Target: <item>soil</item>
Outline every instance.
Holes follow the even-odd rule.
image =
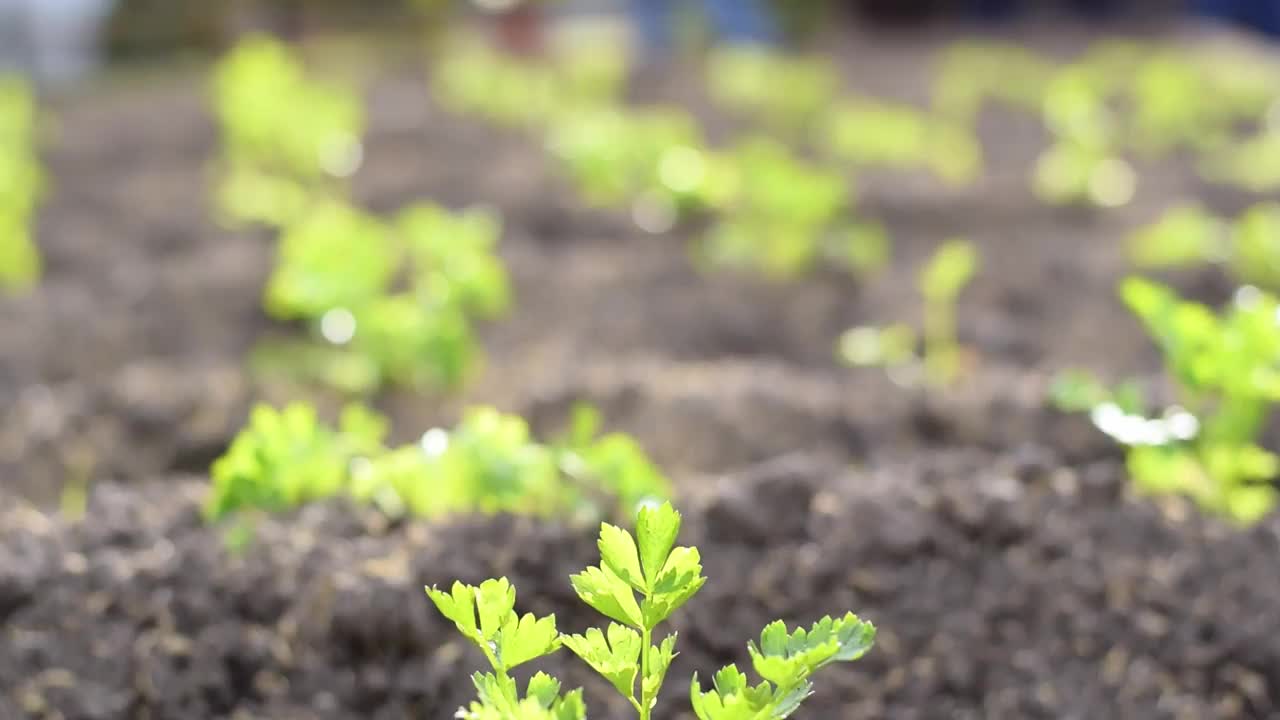
[[[856,665],[826,672],[803,718],[1280,718],[1280,518],[1244,532],[1205,518],[1182,501],[1133,497],[1126,487],[1122,454],[1081,419],[1046,408],[1043,391],[1055,370],[1083,364],[1109,377],[1158,372],[1160,358],[1115,298],[1114,285],[1127,272],[1121,239],[1174,202],[1194,198],[1231,212],[1251,199],[1200,183],[1178,160],[1144,166],[1135,202],[1109,212],[1056,211],[1034,200],[1025,177],[1044,139],[1034,120],[994,112],[982,121],[990,171],[978,186],[954,191],[916,174],[861,173],[862,209],[891,230],[896,258],[890,271],[865,280],[822,270],[790,284],[694,268],[687,251],[693,231],[646,236],[625,215],[582,207],[535,142],[435,108],[418,64],[385,67],[368,80],[372,127],[354,193],[363,205],[386,213],[423,198],[457,207],[483,202],[500,208],[518,308],[484,330],[488,367],[460,397],[388,393],[378,400],[403,440],[455,419],[463,406],[481,401],[527,416],[541,435],[553,434],[576,399],[598,403],[611,428],[632,432],[677,484],[687,525],[681,541],[701,547],[711,583],[676,619],[681,654],[657,717],[689,718],[682,678],[745,659],[745,641],[776,617],[798,624],[852,608],[881,628],[876,650]],[[446,718],[472,694],[468,677],[481,663],[421,595],[421,585],[508,575],[520,590],[521,610],[556,613],[562,629],[579,630],[597,619],[573,597],[566,578],[592,560],[594,538],[577,530],[513,517],[402,524],[334,502],[265,522],[249,550],[233,554],[198,515],[204,474],[257,401],[284,401],[299,390],[250,376],[244,358],[260,338],[291,331],[265,320],[258,304],[273,250],[266,233],[226,231],[209,220],[209,163],[218,146],[198,75],[66,95],[55,103],[46,161],[55,183],[38,226],[48,274],[33,294],[0,302],[0,718]],[[972,374],[952,392],[927,394],[900,388],[878,371],[848,371],[834,360],[833,342],[847,326],[916,319],[915,271],[936,244],[954,235],[972,238],[983,251],[983,270],[959,304],[960,336],[978,358]],[[843,51],[855,86],[917,99],[939,37],[869,38]],[[587,689],[595,717],[627,717],[581,665],[564,654],[538,666]],[[1187,293],[1212,301],[1229,292],[1228,279],[1204,269],[1171,278]],[[90,483],[89,506],[82,520],[47,511],[66,483]],[[686,75],[675,74],[642,94],[707,107]],[[1071,44],[1062,28],[1044,42]]]

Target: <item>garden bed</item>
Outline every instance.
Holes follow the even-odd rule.
[[[1099,212],[1051,210],[1035,199],[1025,178],[1044,139],[1034,120],[995,114],[982,122],[991,168],[982,184],[958,191],[892,172],[860,175],[863,212],[888,226],[897,257],[884,274],[864,280],[825,270],[789,283],[694,269],[687,252],[692,230],[646,236],[623,215],[583,208],[535,141],[450,115],[432,104],[419,66],[380,71],[369,87],[371,129],[354,192],[363,205],[385,212],[426,197],[454,207],[494,204],[506,220],[501,252],[513,276],[513,313],[485,328],[486,369],[459,397],[387,393],[377,401],[401,441],[455,420],[462,406],[480,401],[526,417],[541,436],[554,434],[578,399],[597,403],[609,427],[633,434],[676,484],[687,543],[701,547],[709,584],[674,621],[682,636],[674,679],[745,657],[745,641],[775,617],[798,623],[851,608],[881,628],[876,649],[850,670],[830,673],[801,714],[817,718],[1253,718],[1280,714],[1280,577],[1274,571],[1280,520],[1244,532],[1204,517],[1187,502],[1130,497],[1122,452],[1084,420],[1047,408],[1044,391],[1054,371],[1083,364],[1111,377],[1159,371],[1159,356],[1113,291],[1128,270],[1120,240],[1177,200],[1199,197],[1217,211],[1236,212],[1248,198],[1207,188],[1176,161],[1144,168],[1134,203]],[[400,523],[332,502],[263,523],[248,551],[232,554],[198,513],[209,462],[225,449],[254,401],[299,398],[299,388],[247,373],[244,359],[259,338],[288,332],[264,318],[259,304],[273,248],[266,234],[226,232],[209,220],[209,164],[218,142],[197,78],[64,98],[46,161],[55,186],[37,228],[48,272],[33,294],[0,303],[0,718],[446,717],[473,694],[468,678],[479,658],[431,608],[420,586],[507,574],[520,590],[523,610],[556,613],[562,629],[580,630],[595,618],[571,593],[566,578],[592,560],[592,534],[519,518]],[[913,277],[933,246],[952,235],[974,240],[984,262],[958,309],[960,339],[978,354],[974,373],[953,391],[930,395],[897,387],[879,371],[843,369],[834,356],[834,340],[851,325],[914,320],[920,310]],[[852,74],[892,62],[904,78],[922,74],[933,46],[917,42],[908,49],[865,45],[848,61]],[[563,654],[542,667],[587,692],[595,716],[623,717],[581,665]],[[91,487],[83,519],[44,514],[70,482]],[[1175,278],[1191,296],[1217,300],[1231,287],[1215,270]],[[657,716],[688,717],[682,686],[672,681]],[[644,89],[647,96],[698,99],[679,81]]]

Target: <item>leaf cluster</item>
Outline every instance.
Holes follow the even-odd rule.
[[[621,96],[626,74],[626,57],[617,47],[594,43],[583,43],[561,51],[547,61],[531,61],[527,58],[509,56],[496,50],[481,38],[458,35],[436,60],[432,77],[433,93],[445,107],[457,113],[480,116],[499,126],[527,130],[541,130],[561,120],[590,109],[616,105]]]
[[[810,130],[830,101],[840,90],[840,76],[830,61],[817,57],[791,57],[763,47],[730,46],[713,50],[708,60],[706,74],[709,92],[713,101],[730,110],[762,121],[766,128],[790,137],[801,137]]]
[[[278,512],[310,502],[340,496],[377,507],[389,514],[429,517],[468,512],[504,512],[597,519],[615,512],[625,516],[642,500],[659,500],[669,495],[669,483],[626,436],[582,437],[565,447],[542,444],[532,438],[525,420],[487,407],[471,408],[453,430],[431,429],[416,443],[393,448],[386,445],[387,420],[361,404],[346,407],[336,428],[322,423],[313,407],[295,403],[281,410],[262,405],[253,410],[249,423],[211,468],[213,486],[205,510],[211,520],[247,510]],[[563,470],[566,447],[573,447],[577,464],[575,475]],[[617,452],[617,444],[624,444],[630,452]]]
[[[1238,293],[1232,306],[1218,313],[1199,303],[1183,300],[1171,288],[1134,276],[1122,283],[1120,293],[1126,305],[1136,315],[1163,353],[1166,373],[1173,386],[1177,404],[1166,407],[1157,417],[1150,417],[1145,394],[1133,380],[1111,390],[1090,375],[1079,371],[1059,379],[1054,400],[1063,409],[1089,409],[1094,424],[1128,449],[1128,468],[1137,487],[1150,493],[1187,495],[1206,510],[1246,524],[1257,520],[1276,507],[1275,481],[1280,472],[1280,458],[1260,445],[1262,433],[1280,397],[1280,303],[1275,296],[1249,286]]]
[[[45,176],[37,154],[37,102],[29,85],[20,78],[0,75],[0,290],[26,290],[38,281],[42,271],[42,260],[33,236],[34,212],[45,190]]]
[[[264,293],[264,306],[272,317],[310,322],[321,344],[300,353],[282,353],[304,375],[351,393],[367,393],[385,384],[424,388],[452,388],[464,381],[481,356],[473,324],[500,315],[509,304],[509,285],[505,266],[496,253],[501,222],[486,210],[472,210],[454,213],[429,204],[412,205],[390,222],[340,202],[332,201],[315,206],[307,215],[284,227],[278,246],[277,261]]]
[[[494,672],[473,676],[480,699],[459,712],[459,717],[510,720],[551,718],[581,720],[585,715],[580,690],[558,697],[559,682],[540,674],[533,679],[524,698],[506,672],[516,663],[551,654],[563,645],[589,665],[627,699],[641,720],[649,720],[674,656],[677,638],[673,633],[655,644],[653,630],[699,591],[705,582],[697,548],[676,546],[681,516],[668,504],[642,507],[637,517],[635,534],[604,522],[597,542],[602,562],[570,577],[578,598],[612,621],[605,629],[592,628],[581,634],[557,634],[554,618],[517,617],[513,609],[515,593],[506,579],[488,580],[478,587],[455,583],[450,593],[430,587],[426,591],[440,612],[485,654]],[[691,704],[699,720],[778,720],[789,717],[813,691],[812,675],[830,663],[855,661],[872,647],[876,629],[850,613],[839,619],[824,618],[807,630],[799,628],[789,633],[783,622],[770,623],[757,643],[748,643],[753,666],[763,680],[752,687],[737,666],[729,665],[715,674],[713,688],[704,692],[695,674],[690,685]]]
[[[980,258],[974,244],[964,239],[952,239],[942,244],[919,273],[918,284],[924,303],[923,331],[919,335],[914,327],[904,324],[895,324],[884,327],[864,326],[852,328],[842,335],[836,352],[844,362],[853,367],[879,366],[901,373],[897,376],[904,381],[912,381],[919,376],[936,387],[945,387],[956,381],[965,369],[965,353],[957,338],[956,321],[956,303],[959,295],[970,282],[979,269]],[[923,352],[917,350],[923,338]]]
[[[314,197],[338,194],[339,181],[353,173],[360,163],[365,116],[359,95],[348,87],[310,77],[289,46],[267,36],[248,36],[221,59],[214,70],[212,97],[223,140],[217,201],[219,210],[229,224],[260,223],[277,226],[300,216]]]
[[[755,136],[742,142],[728,154],[731,187],[719,219],[703,239],[700,255],[710,264],[751,269],[775,277],[786,278],[805,273],[825,258],[858,270],[872,270],[886,262],[890,244],[882,227],[857,219],[852,212],[856,194],[850,181],[841,173],[802,160],[783,145],[767,137]]]
[[[1205,263],[1222,263],[1241,281],[1272,292],[1280,291],[1280,203],[1259,203],[1244,212],[1234,221],[1216,216],[1197,205],[1184,205],[1172,208],[1154,223],[1135,232],[1128,240],[1130,258],[1140,267],[1151,268],[1185,267]]]
[[[967,126],[906,105],[862,99],[841,103],[825,113],[821,122],[821,141],[832,156],[859,166],[881,166],[904,169],[926,168],[951,185],[963,185],[974,181],[982,171],[983,151],[973,132]]]

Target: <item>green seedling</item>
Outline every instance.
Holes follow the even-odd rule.
[[[607,629],[592,628],[581,634],[559,634],[553,617],[516,616],[515,591],[506,578],[486,581],[477,587],[456,582],[448,592],[430,586],[425,590],[440,613],[483,653],[493,671],[472,676],[480,698],[456,716],[472,720],[495,718],[582,720],[587,716],[580,689],[561,696],[559,682],[543,674],[536,674],[522,697],[510,669],[566,647],[609,682],[629,703],[640,720],[650,720],[675,652],[675,633],[654,644],[655,630],[700,590],[706,581],[697,548],[675,546],[682,518],[668,503],[641,508],[634,533],[604,522],[598,539],[601,563],[569,578],[580,600],[611,620]],[[809,629],[788,630],[780,620],[765,627],[758,643],[747,643],[753,666],[762,681],[753,686],[734,664],[716,672],[711,689],[703,690],[696,673],[690,683],[690,703],[698,720],[781,720],[791,716],[814,691],[812,677],[832,663],[856,661],[872,648],[875,636],[874,626],[849,613],[838,619],[824,618]]]
[[[19,78],[0,75],[0,291],[25,291],[37,283],[42,272],[42,259],[33,236],[34,214],[45,188],[45,176],[38,159],[36,145],[37,103],[31,88]]]
[[[820,113],[839,92],[839,77],[832,64],[824,59],[789,57],[763,48],[740,46],[731,46],[712,51],[707,67],[707,81],[712,100],[735,112],[761,120],[767,129],[794,137],[802,137],[818,118]]]
[[[229,224],[256,223],[280,226],[300,216],[314,197],[341,195],[341,182],[358,168],[362,155],[361,137],[366,123],[359,95],[345,86],[328,84],[307,76],[301,63],[286,45],[263,36],[252,36],[242,41],[220,61],[214,71],[213,100],[223,139],[223,156],[219,167],[218,209]]]
[[[942,245],[922,270],[919,279],[919,286],[924,300],[923,355],[916,353],[919,340],[915,330],[908,325],[898,324],[882,327],[862,326],[848,330],[841,337],[837,351],[843,361],[854,367],[880,366],[893,370],[911,371],[897,375],[905,379],[922,374],[926,381],[937,387],[945,387],[958,380],[965,367],[965,352],[957,340],[955,307],[959,293],[968,285],[978,268],[979,259],[975,247],[968,241],[956,239]]]
[[[695,119],[685,112],[667,109],[633,111],[616,108],[602,108],[561,119],[549,132],[547,146],[560,161],[581,194],[590,204],[611,207],[631,207],[642,227],[660,230],[682,217],[720,206],[731,189],[724,161],[706,148]],[[645,210],[669,219],[661,223],[645,223]]]
[[[1089,410],[1094,425],[1128,449],[1128,468],[1133,481],[1142,492],[1188,495],[1206,510],[1245,524],[1255,522],[1272,510],[1276,503],[1275,481],[1280,472],[1280,459],[1259,444],[1262,431],[1280,397],[1280,304],[1275,297],[1250,286],[1241,289],[1231,307],[1220,314],[1196,302],[1185,301],[1167,287],[1134,276],[1121,283],[1121,298],[1142,322],[1164,354],[1166,372],[1173,385],[1176,402],[1151,417],[1147,397],[1133,380],[1112,391],[1088,374],[1079,371],[1059,379],[1054,390],[1054,401],[1065,410]]]
[[[1040,112],[1044,93],[1056,69],[1052,62],[1020,46],[1009,44],[967,42],[954,44],[943,53],[933,89],[933,108],[942,116],[969,126],[973,124],[985,103],[992,100],[1029,112]]]
[[[635,442],[624,435],[578,437],[568,448],[535,442],[524,419],[484,407],[470,409],[454,430],[431,429],[416,443],[393,448],[386,445],[388,421],[363,405],[349,405],[336,428],[322,423],[313,407],[296,403],[279,411],[264,405],[254,409],[249,424],[211,468],[213,487],[204,510],[210,521],[248,512],[280,512],[323,499],[343,497],[376,507],[391,516],[436,517],[461,513],[518,513],[597,521],[602,517],[628,517],[640,503],[661,500],[670,494],[669,484]]]
[[[806,163],[769,138],[754,138],[743,143],[732,153],[733,191],[725,204],[722,217],[704,239],[699,250],[703,259],[714,265],[747,268],[781,279],[806,273],[822,260],[831,260],[859,270],[869,270],[884,261],[889,243],[882,229],[852,217],[853,191],[844,174]]]
[[[280,366],[273,356],[281,356],[296,373],[353,394],[368,393],[386,384],[427,389],[451,388],[460,385],[479,365],[481,353],[474,326],[477,321],[496,317],[505,311],[511,298],[505,266],[495,252],[502,225],[495,216],[481,209],[455,213],[427,204],[409,207],[392,223],[336,201],[316,205],[306,216],[284,228],[279,245],[277,263],[266,288],[264,304],[269,314],[280,319],[305,321],[313,326],[319,345],[311,348],[271,348],[259,353],[259,367]]]
[[[1046,90],[1043,108],[1044,121],[1056,140],[1040,157],[1035,168],[1033,187],[1039,197],[1053,204],[1082,204],[1103,207],[1119,207],[1131,201],[1136,191],[1137,175],[1130,164],[1119,154],[1120,132],[1118,121],[1108,104],[1110,86],[1099,77],[1106,77],[1089,65],[1067,67],[1056,75]]]
[[[433,92],[443,106],[459,114],[479,116],[499,126],[523,130],[543,130],[582,111],[616,105],[621,97],[626,75],[625,55],[617,48],[594,43],[583,44],[564,50],[549,60],[539,61],[505,55],[480,38],[460,35],[437,59],[433,80]]]
[[[982,168],[982,149],[971,131],[962,125],[935,118],[910,106],[862,100],[843,104],[827,112],[820,124],[824,143],[833,156],[857,166],[880,166],[905,169],[926,168],[951,185],[964,185],[976,179]]]
[[[1280,203],[1261,203],[1249,209],[1233,222],[1214,216],[1195,204],[1173,208],[1154,224],[1136,232],[1129,240],[1130,256],[1138,266],[1152,268],[1186,267],[1203,263],[1224,264],[1241,282],[1274,292],[1280,291]]]

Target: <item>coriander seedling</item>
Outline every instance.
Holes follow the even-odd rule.
[[[884,327],[863,326],[850,329],[842,335],[836,351],[844,362],[854,367],[880,366],[894,371],[907,370],[912,372],[895,374],[895,379],[922,375],[927,382],[936,387],[945,387],[956,381],[964,368],[964,352],[956,337],[956,303],[959,293],[968,285],[978,268],[978,254],[972,243],[958,238],[942,244],[920,273],[918,283],[924,302],[923,334],[923,354],[917,354],[918,337],[915,329],[903,323]]]
[[[1241,289],[1231,307],[1219,314],[1199,303],[1185,301],[1169,288],[1134,276],[1123,281],[1120,295],[1159,345],[1176,394],[1175,403],[1151,417],[1143,394],[1132,381],[1112,391],[1083,372],[1058,379],[1054,401],[1065,410],[1089,410],[1095,426],[1127,448],[1128,469],[1137,487],[1147,493],[1188,495],[1206,510],[1246,524],[1256,521],[1273,509],[1278,499],[1274,482],[1280,472],[1280,459],[1260,445],[1261,434],[1280,398],[1280,300],[1254,287]]]
[[[365,123],[364,111],[357,93],[343,86],[330,84],[308,77],[300,61],[286,45],[262,35],[245,38],[220,61],[214,71],[213,100],[223,139],[223,154],[217,200],[220,213],[228,223],[260,223],[279,227],[299,217],[314,199],[342,195],[342,182],[359,167],[363,153],[361,141]]]
[[[650,719],[675,654],[676,634],[670,634],[654,645],[654,632],[672,613],[690,600],[706,582],[697,548],[674,546],[682,519],[669,503],[640,509],[634,535],[623,528],[603,523],[598,540],[601,563],[571,577],[571,584],[581,600],[612,621],[606,630],[591,628],[582,634],[556,635],[553,617],[515,619],[515,591],[505,578],[486,581],[478,587],[455,583],[450,594],[432,587],[426,591],[438,610],[484,653],[495,672],[472,676],[480,698],[457,716],[477,720],[482,718],[579,720],[585,716],[580,690],[559,697],[559,682],[539,674],[523,698],[506,673],[514,664],[553,653],[563,644],[605,679],[629,702],[640,720]],[[783,622],[772,622],[748,648],[754,670],[764,680],[752,687],[734,664],[716,672],[712,689],[704,691],[695,674],[690,683],[690,702],[698,720],[782,720],[790,716],[813,691],[812,675],[832,663],[856,661],[873,647],[875,627],[850,613],[838,619],[824,618],[809,628],[789,632]]]

